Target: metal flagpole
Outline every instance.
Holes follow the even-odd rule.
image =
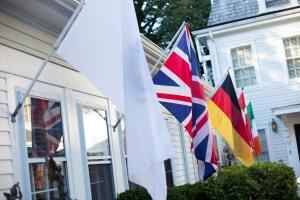
[[[229,67],[228,69],[227,67],[226,73],[224,73],[222,77],[221,78],[221,79],[218,83],[214,88],[213,94],[212,92],[211,95],[209,95],[208,99],[211,99],[217,91],[224,81],[229,73],[230,73],[231,67]]]
[[[23,101],[20,101],[14,111],[11,115],[11,122],[15,123],[16,121],[16,117],[22,106],[27,96],[28,96],[37,80],[52,56],[59,46],[67,33],[78,15],[83,7],[85,3],[85,0],[81,0],[80,4],[79,4],[69,20],[68,21],[66,25],[53,45],[51,49],[47,55],[42,62],[38,71],[34,77],[22,100]]]
[[[151,71],[151,75],[154,71],[154,69],[156,69],[158,65],[161,61],[162,59],[169,50],[171,46],[172,46],[174,42],[177,38],[181,31],[184,27],[186,25],[186,21],[184,21],[174,36],[170,42],[167,47],[164,51],[160,56],[159,58],[153,67]]]

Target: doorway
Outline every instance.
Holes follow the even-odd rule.
[[[299,158],[300,161],[300,124],[295,124],[294,126],[295,130],[295,134],[297,146]]]

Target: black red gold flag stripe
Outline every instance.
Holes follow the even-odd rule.
[[[224,139],[229,145],[233,151],[235,155],[244,165],[249,166],[253,164],[254,162],[251,146],[251,144],[248,139],[247,130],[245,125],[236,93],[229,72],[224,81],[212,97],[208,102],[208,108],[211,124]]]

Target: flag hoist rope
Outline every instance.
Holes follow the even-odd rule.
[[[34,85],[38,79],[45,67],[48,62],[63,40],[65,36],[69,30],[76,18],[82,9],[85,3],[85,0],[81,0],[80,4],[79,4],[74,12],[68,21],[63,30],[58,37],[54,44],[53,44],[51,49],[47,55],[44,59],[40,66],[38,71],[31,82],[29,87],[25,93],[22,100],[20,101],[14,111],[11,115],[11,122],[15,123],[16,121],[16,117],[20,110],[27,96],[28,96],[32,89]]]

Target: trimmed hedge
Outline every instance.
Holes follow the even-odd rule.
[[[211,177],[205,182],[200,182],[193,184],[188,184],[171,188],[168,189],[168,194],[167,199],[170,200],[242,200],[298,200],[297,193],[297,188],[296,177],[292,168],[280,163],[257,163],[248,168],[238,165],[225,168],[218,173],[217,176]],[[117,200],[151,200],[150,196],[145,189],[141,188],[133,190],[129,190],[120,194],[117,198]]]

